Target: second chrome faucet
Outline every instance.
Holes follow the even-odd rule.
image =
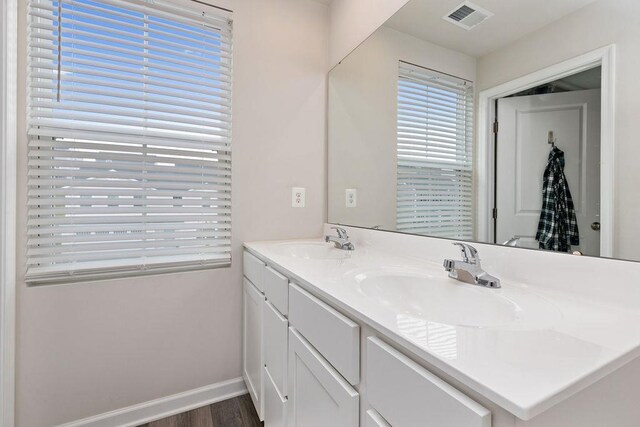
[[[444,266],[450,277],[463,282],[491,288],[500,288],[501,286],[499,279],[487,273],[481,268],[480,259],[477,251],[474,247],[464,243],[457,242],[453,244],[461,247],[462,261],[447,259],[444,260]]]

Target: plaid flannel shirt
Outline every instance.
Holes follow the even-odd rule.
[[[571,245],[579,245],[579,234],[574,205],[564,171],[565,160],[563,151],[554,146],[549,155],[548,164],[544,171],[543,186],[543,202],[536,237],[541,249],[566,252],[571,250]]]

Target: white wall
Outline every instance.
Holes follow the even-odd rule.
[[[325,218],[325,127],[326,71],[328,67],[328,7],[310,0],[221,0],[234,9],[233,226],[233,264],[231,268],[206,271],[44,287],[27,287],[24,282],[26,179],[26,145],[24,113],[19,118],[18,238],[17,425],[23,427],[51,426],[241,376],[241,243],[248,240],[318,236]],[[26,71],[26,0],[20,0],[19,21],[19,70]],[[292,209],[290,199],[292,186],[307,187],[306,209]],[[18,87],[19,111],[25,112],[25,75],[22,71]]]
[[[397,11],[410,0],[332,0],[330,7],[329,36],[329,57],[330,67],[334,66],[361,43]]]
[[[377,225],[384,229],[394,230],[396,226],[397,92],[398,64],[401,60],[473,81],[475,77],[476,61],[473,57],[441,47],[387,27],[383,26],[331,71],[329,75],[329,131],[328,192],[329,205],[328,221],[370,227]],[[345,208],[345,188],[355,188],[358,192],[358,206],[354,208]]]
[[[640,58],[638,45],[640,41],[640,3],[636,0],[600,0],[568,16],[563,18],[507,47],[480,58],[478,62],[478,90],[487,89],[521,76],[609,44],[616,44],[615,136],[616,204],[614,256],[629,259],[640,259],[637,243],[640,239],[640,228],[637,221],[640,216],[640,197],[638,192],[640,148],[638,132],[638,119],[640,115]]]

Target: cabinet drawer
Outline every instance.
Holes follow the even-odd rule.
[[[265,381],[264,412],[264,427],[285,427],[287,413],[286,409],[287,403],[287,399],[280,395],[268,370],[265,367],[264,377]]]
[[[391,427],[381,416],[380,414],[375,411],[376,410],[371,409],[366,412],[365,417],[365,427]]]
[[[287,397],[287,381],[288,321],[275,308],[268,300],[265,304],[264,313],[263,336],[264,362],[279,392],[283,396]]]
[[[374,337],[369,337],[367,341],[366,372],[367,389],[369,402],[389,424],[397,426],[448,427],[491,427],[491,412],[385,343]]]
[[[264,292],[264,276],[266,264],[264,263],[256,257],[245,250],[243,254],[243,272],[245,277],[250,280],[253,284],[260,292]]]
[[[296,285],[290,283],[289,290],[289,322],[294,327],[309,341],[338,372],[353,385],[359,384],[359,326],[355,323],[332,308]]]
[[[334,427],[359,427],[359,394],[322,356],[298,331],[290,326],[289,331],[289,399],[287,405],[288,416],[287,421],[288,427],[307,427],[311,426]]]
[[[267,298],[285,317],[288,313],[288,286],[289,282],[287,278],[270,267],[266,267],[264,278],[264,291]]]

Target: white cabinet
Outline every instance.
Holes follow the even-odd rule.
[[[288,321],[268,300],[265,304],[263,316],[263,338],[264,360],[265,365],[275,384],[280,394],[285,397],[287,396],[287,373],[288,333]]]
[[[392,426],[414,427],[491,427],[491,412],[376,337],[368,337],[366,347],[367,357],[365,370],[368,403]]]
[[[289,328],[289,388],[289,398],[287,406],[288,418],[287,416],[287,427],[355,427],[359,425],[359,394],[294,328]]]
[[[264,364],[263,360],[262,337],[263,322],[264,296],[249,280],[245,278],[243,284],[243,348],[242,354],[243,376],[251,397],[261,420],[263,419],[263,368]]]
[[[259,416],[266,427],[414,427],[491,427],[491,412],[395,349],[376,337],[368,337],[361,355],[360,340],[361,326],[296,284],[257,257],[245,251],[244,256],[243,311],[243,376]],[[364,364],[362,371],[363,378],[360,386],[360,363]],[[361,399],[366,406],[361,415],[360,410]]]
[[[334,309],[295,284],[289,284],[289,323],[298,330],[331,364],[343,376],[353,385],[358,385],[360,372],[360,354],[359,349],[360,329],[357,324]]]
[[[287,414],[286,410],[287,404],[287,399],[280,394],[269,371],[264,367],[264,374],[265,385],[264,390],[264,427],[285,427]]]

